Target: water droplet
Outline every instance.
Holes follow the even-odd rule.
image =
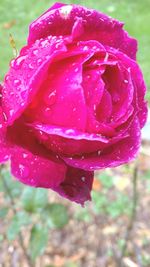
[[[29,69],[32,69],[30,70],[34,69],[34,67],[32,63],[28,63],[30,64],[28,65]]]
[[[10,66],[13,68],[14,67],[15,59],[12,59],[10,62]]]
[[[53,91],[48,94],[44,96],[44,102],[49,105],[53,105],[55,103],[56,97],[56,90]]]
[[[89,50],[88,46],[84,46],[83,51],[88,51]]]
[[[5,77],[5,81],[8,81],[10,77],[10,75],[6,75]]]
[[[74,130],[70,129],[68,129],[67,131],[66,129],[66,134],[70,135],[68,134],[74,134]]]
[[[108,60],[109,56],[110,55],[106,52],[104,59],[104,63],[105,62]]]
[[[13,67],[13,68],[17,70],[18,69],[21,67],[24,62],[26,58],[26,56],[21,56],[15,59],[17,60],[14,60]]]
[[[40,65],[42,63],[42,59],[38,59],[37,61],[37,65]]]
[[[38,53],[38,49],[34,49],[32,52],[33,55],[37,55]]]
[[[12,110],[9,111],[10,116],[12,116],[14,113],[14,111]]]
[[[127,81],[125,78],[124,83],[128,84],[128,79]]]
[[[25,178],[26,177],[29,175],[29,169],[25,166],[21,164],[19,164],[19,167],[20,175]]]
[[[23,158],[27,158],[28,156],[28,154],[24,153],[23,154]]]
[[[6,112],[3,112],[3,116],[5,121],[7,121],[7,117],[5,113]]]
[[[81,177],[81,179],[84,183],[86,178],[85,177]]]
[[[75,68],[75,70],[73,71],[78,72],[79,70],[79,68]]]
[[[99,156],[101,154],[101,150],[100,149],[97,153]]]
[[[61,45],[62,44],[58,43],[55,45],[56,49],[57,49],[61,47]]]
[[[62,18],[64,19],[68,19],[72,10],[73,6],[69,5],[65,5],[67,6],[64,6],[59,9],[59,13]]]
[[[46,39],[47,40],[42,40],[40,43],[43,48],[49,45],[49,41]]]
[[[13,81],[14,85],[20,85],[21,83],[21,81],[17,79]]]

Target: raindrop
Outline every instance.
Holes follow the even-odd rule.
[[[3,116],[5,121],[7,121],[7,117],[5,113],[6,112],[3,112]]]
[[[14,111],[12,110],[9,111],[10,116],[12,116],[14,113]]]
[[[25,178],[26,177],[29,175],[29,169],[25,166],[21,164],[19,164],[20,175]]]
[[[27,158],[28,156],[28,154],[24,153],[23,154],[23,158]]]
[[[62,7],[61,7],[59,11],[60,16],[64,19],[68,19],[68,18],[70,15],[71,11],[73,7],[71,5],[67,5]]]
[[[100,149],[97,153],[99,156],[101,154],[101,150]]]
[[[84,46],[83,51],[88,51],[88,49],[89,51],[88,46]]]
[[[58,43],[55,45],[56,49],[57,49],[61,47],[61,45],[62,44]]]
[[[75,72],[78,72],[79,68],[77,68],[76,67]]]
[[[23,56],[19,57],[15,60],[14,61],[13,67],[16,69],[19,69],[22,65],[26,58],[26,56]]]
[[[32,63],[29,63],[28,67],[30,68],[28,69],[34,69],[34,67]]]
[[[129,81],[125,79],[124,82],[125,83],[127,84],[128,82]]]
[[[10,63],[10,65],[13,69],[14,67],[15,59],[12,59]]]
[[[74,134],[74,130],[70,129],[68,129],[67,131],[66,129],[66,134]]]
[[[37,61],[37,65],[40,65],[42,63],[42,59],[38,59]]]
[[[105,62],[108,60],[109,56],[110,55],[106,52],[105,56],[104,61]]]
[[[84,183],[86,178],[85,177],[81,177],[81,179]]]
[[[20,85],[21,83],[21,81],[17,79],[13,81],[14,85]]]
[[[38,49],[34,49],[32,52],[33,55],[37,55],[38,53]]]
[[[5,81],[8,81],[10,77],[10,75],[6,75],[5,77]]]
[[[56,97],[56,90],[53,91],[49,93],[49,94],[44,96],[44,101],[46,104],[53,105],[55,103]]]

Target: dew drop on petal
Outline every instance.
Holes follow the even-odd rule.
[[[38,53],[38,49],[35,49],[32,51],[33,55],[37,55]]]
[[[124,82],[125,83],[127,84],[128,82],[129,81],[125,79]]]
[[[64,19],[68,19],[70,15],[71,11],[73,7],[71,5],[67,5],[62,7],[59,9],[59,12],[60,16]]]
[[[16,79],[13,81],[14,85],[20,85],[21,83],[21,81],[17,79]]]
[[[16,70],[20,68],[24,62],[26,58],[26,56],[23,56],[19,57],[15,60],[14,61],[13,66],[15,70],[16,68]]]
[[[86,178],[85,177],[81,177],[81,179],[84,183]]]
[[[69,130],[66,130],[66,134],[69,134],[67,135],[72,134],[74,133],[74,130],[71,129],[67,129]]]
[[[40,65],[42,63],[42,59],[38,59],[37,61],[37,65]]]
[[[29,175],[29,169],[25,166],[23,164],[19,164],[19,167],[20,175],[25,178],[26,177]]]

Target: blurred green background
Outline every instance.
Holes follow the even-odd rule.
[[[117,263],[119,253],[123,251],[126,240],[126,233],[132,214],[134,202],[133,199],[133,194],[135,190],[132,180],[134,177],[136,167],[135,162],[129,165],[96,173],[92,195],[93,201],[84,208],[61,198],[51,191],[42,189],[35,189],[27,187],[14,180],[10,174],[8,168],[2,168],[0,178],[0,266],[27,267],[122,267]],[[81,4],[99,10],[113,17],[125,22],[125,29],[133,36],[138,39],[139,46],[138,57],[138,61],[143,71],[147,86],[149,89],[147,96],[150,102],[150,77],[149,73],[150,67],[150,0],[105,0],[95,1],[89,0],[77,1],[68,1],[63,2]],[[28,0],[24,1],[18,0],[0,0],[0,80],[2,80],[8,68],[10,59],[13,58],[13,53],[9,38],[10,33],[13,36],[18,50],[26,43],[26,39],[28,32],[28,25],[42,13],[51,6],[53,2],[49,0]],[[135,266],[150,267],[150,237],[149,220],[150,214],[149,210],[150,196],[150,172],[149,167],[150,153],[150,144],[146,143],[142,147],[138,162],[138,174],[139,178],[138,189],[138,198],[139,197],[137,218],[134,218],[135,227],[132,226],[131,236],[127,243],[127,247],[123,256],[124,266]]]
[[[63,0],[64,3],[71,3],[82,4],[102,11],[113,17],[125,22],[125,28],[129,33],[131,35],[138,39],[139,45],[138,60],[143,71],[147,86],[150,88],[150,77],[149,73],[150,67],[150,54],[149,50],[150,46],[150,0],[102,0],[98,1],[88,0],[77,0],[67,1]],[[48,8],[52,5],[53,1],[47,0],[38,1],[36,0],[28,0],[24,1],[18,0],[0,0],[0,80],[8,69],[8,63],[10,59],[13,56],[9,41],[9,34],[12,34],[16,42],[17,48],[19,49],[26,43],[26,39],[28,32],[28,24]],[[147,95],[150,100],[150,91]]]

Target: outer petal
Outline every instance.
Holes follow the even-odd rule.
[[[80,34],[79,39],[82,40],[97,40],[103,44],[119,49],[131,57],[135,59],[136,55],[137,48],[137,44],[136,40],[128,36],[128,34],[122,29],[123,23],[109,17],[97,11],[90,9],[77,5],[66,5],[59,8],[51,10],[51,9],[46,12],[36,20],[30,25],[28,41],[29,44],[34,43],[38,39],[51,35],[57,36],[60,35],[66,36],[71,34],[74,24],[78,22],[75,21],[79,21],[78,25]],[[81,29],[81,20],[83,25],[82,30]],[[76,33],[75,36],[79,36]]]
[[[11,162],[11,166],[12,174],[19,180],[23,183],[33,187],[37,187],[48,188],[52,189],[64,197],[81,204],[88,200],[91,200],[90,193],[92,188],[93,176],[93,172],[86,172],[86,171],[69,167],[62,162],[58,163],[42,157],[33,154],[27,150],[20,148],[15,148],[12,153]]]
[[[107,148],[101,151],[101,153],[98,152],[89,154],[90,155],[82,155],[82,157],[75,157],[71,158],[63,157],[66,163],[77,168],[82,168],[85,170],[96,170],[109,167],[113,167],[118,166],[122,164],[124,164],[132,160],[136,157],[138,151],[141,143],[140,132],[140,127],[139,122],[137,118],[135,118],[130,128],[129,135],[127,138],[125,138],[114,145],[110,146]]]
[[[2,85],[0,83],[0,163],[2,163],[8,160],[10,155],[10,145],[7,140],[6,137],[6,128],[4,120],[5,115],[2,111],[1,104],[1,97],[2,97],[1,93],[2,89]]]
[[[12,144],[11,151],[11,165],[12,173],[17,179],[26,184],[30,186],[39,187],[49,188],[59,193],[60,195],[78,203],[84,204],[85,200],[90,200],[90,193],[92,186],[93,176],[93,172],[88,172],[71,167],[65,164],[63,160],[56,154],[54,154],[49,150],[46,149],[43,145],[38,142],[33,133],[31,129],[26,126],[22,124],[21,118],[18,122],[17,120],[14,125],[10,127],[7,136]]]
[[[33,97],[36,93],[40,86],[43,79],[52,60],[61,53],[66,51],[66,48],[64,44],[62,39],[49,37],[45,40],[39,40],[31,47],[27,49],[27,46],[24,51],[22,49],[21,55],[17,58],[11,61],[11,66],[8,75],[6,75],[4,85],[2,89],[2,93],[3,97],[2,102],[2,108],[6,118],[7,124],[11,125],[15,119],[17,119],[22,113],[28,104],[32,101]]]
[[[10,145],[6,137],[6,128],[4,122],[4,120],[1,108],[0,109],[0,163],[3,163],[9,159],[10,155]]]
[[[63,183],[59,184],[61,185],[55,190],[61,195],[71,200],[72,201],[74,201],[83,205],[85,201],[90,200],[91,200],[90,192],[91,192],[94,174],[93,172],[89,172],[79,169],[68,167],[66,174],[66,177]]]
[[[65,179],[66,167],[63,163],[57,163],[55,162],[37,155],[32,154],[32,153],[27,150],[20,147],[15,147],[12,152],[11,163],[12,174],[23,183],[24,183],[31,186],[37,187],[41,187],[54,189],[56,187]]]

